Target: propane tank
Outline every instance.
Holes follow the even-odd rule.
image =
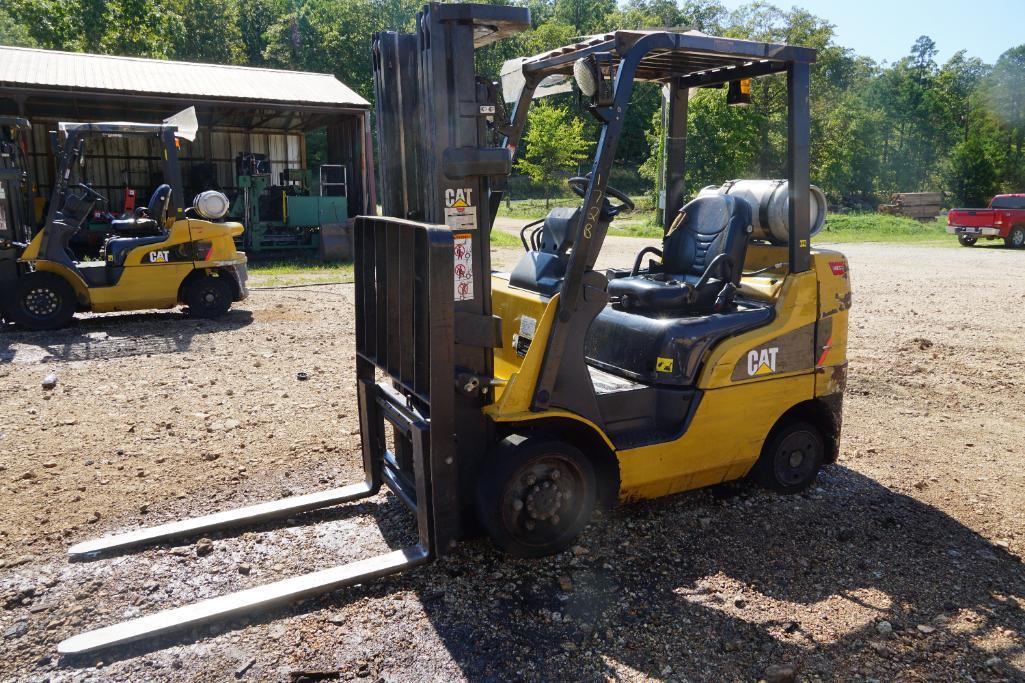
[[[719,194],[727,194],[746,201],[752,209],[753,221],[752,239],[764,239],[779,245],[788,245],[789,225],[789,202],[788,181],[769,179],[740,179],[726,182],[721,186],[707,186],[698,193],[698,197]],[[809,196],[810,224],[810,236],[816,235],[824,225],[827,205],[825,195],[818,187],[811,185]]]
[[[210,190],[197,194],[194,199],[193,206],[196,211],[202,218],[212,221],[219,220],[228,212],[230,204],[227,198],[223,193],[214,190]]]

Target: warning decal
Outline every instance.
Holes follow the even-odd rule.
[[[469,188],[445,189],[445,224],[453,230],[475,230],[477,226],[477,219],[476,210],[473,203],[473,189]]]
[[[474,296],[472,264],[472,234],[453,234],[454,246],[454,301],[460,301],[472,300]]]

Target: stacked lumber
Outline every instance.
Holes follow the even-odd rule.
[[[923,220],[931,220],[940,214],[943,202],[943,194],[939,192],[917,192],[915,193],[896,193],[891,195],[890,204],[883,204],[878,207],[879,212],[892,215],[896,215]]]

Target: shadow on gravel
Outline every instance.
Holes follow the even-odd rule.
[[[782,497],[739,486],[726,493],[697,492],[619,508],[590,526],[575,550],[537,562],[505,559],[481,539],[464,543],[455,553],[426,567],[240,620],[83,657],[62,659],[61,666],[80,667],[100,659],[108,663],[240,628],[410,591],[417,596],[428,622],[468,680],[602,680],[629,674],[641,679],[758,680],[770,665],[795,667],[799,677],[832,680],[1020,680],[1025,674],[1010,660],[1021,655],[1020,636],[1025,629],[1025,572],[1020,561],[941,511],[839,465],[825,471],[816,490],[796,497]],[[390,616],[376,615],[358,648],[337,647],[308,653],[303,662],[321,670],[370,668],[359,674],[411,681],[428,675],[443,657],[420,663],[435,636],[418,632],[419,614],[400,613]],[[388,544],[397,549],[416,540],[412,515],[390,494],[382,504],[361,508],[375,517]],[[313,622],[291,622],[305,633],[330,638],[319,617]],[[313,523],[333,514],[351,514],[343,507],[310,515],[303,522]]]
[[[1025,573],[1019,560],[944,513],[839,465],[823,473],[818,490],[799,497],[781,497],[752,489],[718,502],[705,491],[621,508],[589,529],[581,544],[587,551],[535,563],[504,561],[489,549],[482,557],[444,561],[450,578],[420,596],[435,628],[469,680],[523,678],[591,680],[614,676],[613,661],[649,678],[757,680],[769,665],[793,665],[803,677],[817,674],[828,679],[891,679],[912,670],[929,679],[1019,679],[1025,674],[1008,661],[1022,653],[1020,637],[1025,627]],[[894,631],[884,636],[878,624],[885,619]]]
[[[243,328],[252,322],[252,312],[244,310],[232,310],[221,318],[209,320],[189,318],[179,311],[169,311],[105,315],[77,319],[66,329],[41,332],[19,331],[14,328],[0,329],[0,363],[30,363],[54,361],[75,361],[187,352],[206,335]]]

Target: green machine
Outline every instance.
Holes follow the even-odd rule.
[[[303,169],[287,169],[279,174],[278,183],[274,184],[269,162],[264,155],[241,153],[236,157],[236,184],[238,191],[229,211],[231,217],[242,222],[246,227],[239,246],[249,253],[257,255],[276,252],[318,252],[325,260],[346,260],[351,258],[351,229],[348,211],[346,168],[342,165],[326,164],[319,167],[316,179],[311,171]]]

